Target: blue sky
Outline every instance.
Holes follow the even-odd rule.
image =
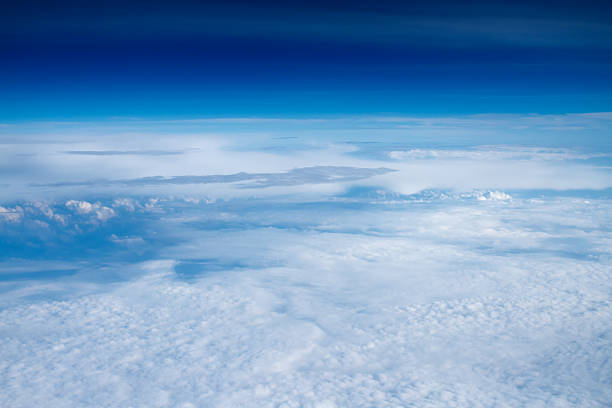
[[[444,114],[501,113],[560,113],[609,111],[612,100],[612,38],[610,8],[601,3],[553,2],[499,4],[475,1],[460,5],[446,1],[417,5],[405,2],[388,1],[375,3],[261,2],[254,6],[246,2],[180,3],[170,6],[162,2],[104,3],[14,4],[4,13],[0,45],[5,56],[0,83],[3,90],[2,120],[105,118],[117,116],[176,117],[245,115],[272,116],[294,116],[379,113]]]

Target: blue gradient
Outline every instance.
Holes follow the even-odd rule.
[[[10,6],[3,20],[0,45],[5,62],[0,66],[0,120],[63,119],[89,119],[122,116],[133,116],[153,118],[238,115],[288,116],[322,114],[404,113],[423,114],[520,113],[558,113],[608,111],[612,105],[612,39],[610,8],[600,4],[527,2],[508,5],[474,2],[457,5],[451,2],[434,2],[420,7],[406,2],[359,3],[350,2],[285,4],[280,2],[244,3],[183,3],[172,6],[162,3],[90,3],[59,6],[21,3]]]

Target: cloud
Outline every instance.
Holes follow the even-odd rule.
[[[609,178],[604,168],[610,162],[610,154],[606,145],[610,130],[609,113],[590,114],[538,115],[501,114],[428,117],[406,116],[362,116],[303,118],[196,118],[176,121],[120,119],[103,122],[87,122],[63,124],[23,123],[12,127],[16,133],[0,135],[4,148],[0,154],[0,183],[11,186],[0,190],[2,202],[20,199],[75,198],[70,187],[82,186],[83,199],[103,188],[108,193],[175,193],[183,186],[200,185],[197,195],[230,196],[240,194],[238,186],[269,187],[274,184],[289,191],[291,186],[316,182],[334,183],[329,177],[300,174],[302,168],[375,168],[391,168],[399,171],[388,176],[409,181],[418,173],[418,181],[413,188],[452,188],[449,181],[473,164],[488,162],[487,166],[499,165],[498,173],[526,161],[540,169],[535,174],[548,172],[551,176],[534,179],[529,188],[547,188],[546,183],[556,184],[556,188],[604,188]],[[506,190],[525,183],[529,178],[516,171],[516,180],[508,180],[508,185],[488,185],[488,171],[464,174],[456,186],[469,191],[473,188]],[[580,172],[590,173],[582,177],[564,178],[552,176],[557,170],[555,164],[570,164]],[[395,164],[427,160],[435,161],[433,170],[427,170],[427,162],[401,168]],[[440,179],[437,174],[448,168],[449,180]],[[353,176],[346,175],[338,181],[343,184]],[[232,188],[219,184],[236,183]],[[43,189],[32,185],[55,186]],[[507,175],[497,180],[507,180]]]
[[[468,192],[474,190],[557,190],[562,191],[586,189],[603,190],[612,187],[612,180],[609,169],[585,164],[569,164],[562,161],[512,160],[497,160],[493,159],[471,160],[443,159],[439,160],[419,160],[393,163],[393,167],[397,172],[375,177],[371,181],[372,185],[384,186],[389,190],[404,194],[414,194],[427,189],[438,189]]]
[[[112,234],[109,239],[113,242],[117,244],[129,246],[143,245],[144,241],[141,237],[120,237],[114,234]]]
[[[156,156],[175,155],[179,155],[185,153],[181,151],[148,150],[133,150],[129,151],[113,150],[70,150],[63,153],[74,155],[80,155],[103,156],[120,156],[124,155],[133,156]]]
[[[62,289],[60,279],[50,291],[49,281],[17,286],[0,294],[4,307],[0,312],[0,358],[8,375],[0,376],[0,386],[13,392],[0,394],[0,404],[9,406],[56,405],[163,406],[334,405],[338,406],[427,405],[487,406],[492,400],[520,406],[528,403],[603,406],[611,399],[606,361],[612,339],[607,323],[612,316],[609,301],[610,201],[596,199],[587,204],[575,197],[479,201],[437,197],[429,202],[397,207],[358,206],[335,203],[230,202],[204,210],[195,203],[164,201],[166,212],[147,229],[178,238],[157,252],[157,260],[124,264],[118,259],[109,264],[74,262],[97,277],[108,269],[121,269],[126,276],[122,282],[87,290],[86,285],[58,301],[44,297]],[[65,292],[72,289],[78,274],[63,276]],[[45,270],[44,265],[21,265],[21,272]],[[225,220],[227,227],[205,225],[212,219]],[[117,240],[136,238],[133,234],[114,233]],[[56,271],[69,270],[69,261],[52,267]]]
[[[480,146],[470,149],[414,149],[399,151],[394,150],[389,152],[388,155],[392,160],[429,160],[433,159],[460,160],[490,161],[499,160],[563,161],[574,160],[586,160],[596,158],[605,158],[610,157],[610,154],[597,152],[586,153],[564,148],[553,148],[510,146]]]
[[[98,202],[92,204],[86,201],[70,200],[65,203],[66,207],[81,215],[90,214],[95,215],[96,219],[100,221],[104,222],[116,215],[113,209],[102,205]]]
[[[113,200],[112,206],[115,208],[123,208],[131,212],[135,211],[140,205],[136,200],[129,198],[117,198]]]
[[[34,185],[40,187],[86,186],[95,185],[118,185],[133,186],[154,185],[175,184],[179,185],[190,184],[237,183],[242,188],[261,188],[277,186],[290,186],[308,184],[335,183],[354,181],[395,171],[387,168],[361,168],[330,166],[315,166],[306,168],[297,168],[284,173],[239,173],[227,175],[183,176],[166,177],[158,176],[145,177],[136,179],[116,180],[102,180],[79,182],[60,182],[44,185]]]
[[[249,121],[247,130],[231,127],[220,133],[188,132],[178,124],[156,124],[157,135],[121,124],[75,125],[65,133],[52,130],[53,145],[33,130],[15,144],[6,139],[0,154],[1,177],[11,183],[0,202],[0,370],[0,405],[5,406],[317,406],[435,406],[548,405],[605,406],[611,399],[607,360],[612,343],[609,270],[612,257],[609,150],[595,138],[580,148],[570,147],[576,139],[547,145],[551,135],[577,135],[573,127],[588,124],[586,133],[607,136],[606,116],[485,116],[455,118],[370,118],[274,124]],[[517,133],[549,135],[537,146],[518,144],[505,133],[513,125]],[[183,155],[115,154],[69,154],[65,151],[108,152],[181,151]]]
[[[23,216],[23,210],[21,207],[17,206],[13,208],[8,208],[0,206],[0,220],[2,220],[12,222],[19,222]]]
[[[495,191],[490,191],[486,193],[481,195],[478,195],[477,199],[481,201],[490,200],[498,200],[502,201],[511,200],[512,198],[510,195],[503,192]]]
[[[66,202],[66,207],[67,207],[76,211],[77,213],[82,214],[87,214],[91,212],[94,207],[91,203],[84,201],[70,200]]]

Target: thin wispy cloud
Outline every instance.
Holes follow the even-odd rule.
[[[104,156],[117,156],[121,155],[136,156],[142,155],[143,156],[154,156],[175,155],[179,155],[185,153],[181,151],[148,150],[105,150],[71,150],[65,152],[66,154],[77,155]]]
[[[103,185],[117,185],[130,186],[175,184],[179,185],[190,184],[237,183],[240,188],[262,188],[274,186],[289,186],[306,184],[335,183],[354,181],[388,173],[395,170],[386,168],[363,168],[328,166],[316,166],[312,167],[294,169],[284,173],[240,173],[225,175],[185,176],[164,177],[160,176],[153,176],[134,179],[112,180],[98,180],[79,182],[61,182],[46,184],[33,184],[34,187],[57,187]]]

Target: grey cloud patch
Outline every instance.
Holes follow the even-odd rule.
[[[105,156],[131,155],[152,156],[179,155],[184,154],[184,151],[176,151],[154,150],[71,150],[63,152],[66,154],[75,155]]]
[[[138,186],[151,185],[173,185],[196,184],[229,183],[244,182],[238,186],[244,188],[260,188],[276,186],[291,186],[309,184],[344,182],[359,180],[396,171],[389,168],[365,168],[334,166],[314,166],[295,169],[281,173],[249,173],[243,172],[226,175],[193,175],[166,177],[160,176],[143,177],[134,179],[112,180],[96,180],[77,182],[64,182],[45,184],[32,184],[32,186],[45,187],[108,185]]]

